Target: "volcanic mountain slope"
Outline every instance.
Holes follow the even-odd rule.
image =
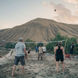
[[[65,35],[69,37],[78,37],[78,25],[74,25],[70,24],[61,23],[51,20],[41,18],[37,18],[37,19],[32,20],[24,24],[17,26],[13,28],[2,30],[0,30],[0,41],[4,40],[9,41],[16,41],[19,37],[23,37],[25,39],[23,40],[30,39],[34,41],[46,41],[50,39],[55,37],[57,33],[60,33],[61,35]]]

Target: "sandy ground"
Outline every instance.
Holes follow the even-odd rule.
[[[62,69],[61,63],[59,67],[60,67],[59,71],[60,69],[59,73],[56,73],[56,69],[55,65],[54,56],[49,54],[45,54],[44,59],[43,61],[38,61],[37,58],[37,53],[33,52],[32,51],[29,55],[28,61],[26,61],[25,69],[25,73],[23,74],[21,73],[20,64],[19,65],[16,69],[15,74],[15,75],[16,76],[12,77],[11,74],[13,63],[15,61],[12,60],[7,63],[0,66],[0,78],[74,78],[78,78],[78,59],[71,59],[73,60],[66,59],[65,62],[65,71],[63,74]]]

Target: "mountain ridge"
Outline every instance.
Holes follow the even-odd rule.
[[[34,41],[46,41],[50,40],[50,39],[55,37],[57,33],[61,33],[59,34],[64,35],[70,37],[74,37],[78,38],[78,32],[77,28],[78,30],[78,25],[76,24],[77,25],[72,24],[68,24],[57,22],[53,20],[42,18],[37,18],[21,25],[19,25],[15,27],[7,29],[1,30],[0,33],[0,41],[4,40],[7,41],[17,41],[19,37],[23,37],[25,42],[26,39],[30,39]]]

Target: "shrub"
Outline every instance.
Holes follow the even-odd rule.
[[[27,51],[30,47],[33,51],[35,49],[36,45],[35,43],[25,43]],[[35,42],[33,41],[29,39],[28,39],[24,42]]]
[[[5,48],[7,49],[11,48],[11,49],[15,48],[15,45],[16,43],[9,42],[5,44]]]
[[[62,44],[65,48],[65,52],[68,53],[69,53],[70,49],[70,47],[72,43],[77,44],[77,39],[73,37],[71,38],[67,38],[69,37],[62,36],[59,34],[57,34],[55,38],[51,39],[51,41],[58,41],[65,40],[67,41],[63,41]],[[54,42],[50,43],[49,42],[46,46],[47,50],[49,51],[47,52],[53,53],[54,47],[55,45],[56,47],[57,42],[52,43]],[[78,49],[78,45],[76,45],[74,50],[74,54],[77,54],[78,52],[77,53]]]

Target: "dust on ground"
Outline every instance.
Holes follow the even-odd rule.
[[[61,63],[59,67],[60,67],[59,71],[60,69],[59,73],[56,73],[56,68],[54,59],[54,55],[49,54],[45,54],[43,61],[38,61],[37,58],[37,53],[33,52],[32,51],[29,55],[28,61],[26,61],[25,69],[25,73],[23,75],[21,72],[20,65],[16,68],[15,75],[14,77],[11,76],[12,68],[14,60],[13,62],[13,60],[7,64],[0,66],[0,78],[74,78],[78,78],[78,59],[71,59],[73,60],[67,59],[65,61],[65,71],[63,74],[62,69]]]

